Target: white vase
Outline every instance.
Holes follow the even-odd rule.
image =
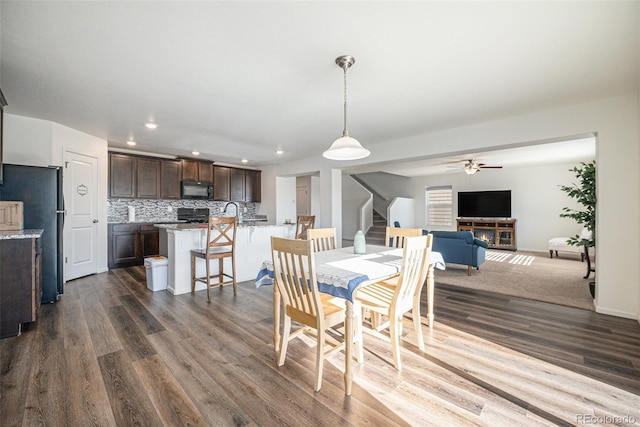
[[[354,238],[354,253],[357,254],[365,254],[366,252],[366,242],[364,233],[360,230],[358,230],[355,235]]]

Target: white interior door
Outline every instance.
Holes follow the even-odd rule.
[[[65,260],[64,275],[66,281],[98,272],[98,200],[97,196],[98,182],[98,159],[93,157],[65,150],[64,157],[65,165],[63,179],[65,206],[64,244]]]

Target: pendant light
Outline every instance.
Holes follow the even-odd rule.
[[[323,157],[333,160],[355,160],[364,158],[370,155],[370,151],[366,149],[355,139],[349,136],[347,126],[347,81],[346,77],[347,69],[355,63],[355,58],[351,56],[345,55],[339,57],[335,60],[336,64],[344,70],[344,127],[342,136],[333,142],[330,148],[323,153]]]

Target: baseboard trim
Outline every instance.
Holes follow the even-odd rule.
[[[596,304],[595,310],[597,313],[630,319],[637,320],[640,322],[640,318],[638,317],[638,313],[634,313],[617,310],[604,307],[601,307]]]

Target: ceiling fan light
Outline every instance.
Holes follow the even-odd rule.
[[[469,163],[464,166],[464,170],[466,174],[471,175],[475,174],[479,169],[477,165],[472,163]]]
[[[343,136],[334,141],[328,150],[323,153],[323,157],[333,160],[355,160],[364,158],[370,155],[370,151],[366,149],[355,139],[348,136]]]

